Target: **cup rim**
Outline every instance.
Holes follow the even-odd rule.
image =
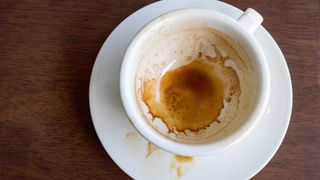
[[[207,9],[197,8],[186,8],[171,11],[159,16],[152,20],[143,27],[130,42],[122,61],[120,72],[120,90],[121,100],[127,116],[130,121],[138,132],[146,139],[150,142],[163,149],[172,153],[187,156],[196,156],[209,155],[223,150],[235,144],[245,137],[253,128],[255,125],[261,118],[266,108],[270,92],[270,78],[268,65],[266,62],[266,58],[262,49],[253,36],[247,31],[235,20],[230,17],[216,11]],[[223,19],[225,23],[231,25],[232,28],[237,31],[246,39],[248,45],[249,44],[258,58],[257,64],[260,68],[258,73],[263,81],[259,85],[257,94],[258,98],[255,103],[255,106],[249,114],[247,120],[234,132],[228,136],[220,140],[203,144],[191,144],[179,142],[166,137],[149,125],[146,119],[137,118],[135,115],[141,113],[138,108],[131,105],[133,102],[136,103],[136,97],[128,97],[127,90],[128,92],[128,83],[126,83],[127,74],[126,73],[128,68],[130,68],[129,63],[133,59],[129,57],[136,50],[136,46],[139,40],[153,27],[160,23],[166,18],[174,18],[174,16],[184,15],[187,13],[202,13],[202,15],[213,16],[218,19]],[[146,123],[141,123],[142,120]]]

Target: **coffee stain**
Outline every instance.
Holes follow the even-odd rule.
[[[161,150],[161,149],[150,142],[147,142],[141,141],[141,136],[136,132],[129,132],[125,134],[125,140],[129,143],[135,147],[129,147],[131,152],[133,156],[137,157],[139,159],[144,157],[144,163],[143,161],[144,166],[147,166],[144,168],[151,168],[148,172],[155,173],[150,170],[156,168],[159,168],[159,163],[160,164],[164,163],[164,164],[160,166],[164,168],[163,170],[167,169],[165,167],[168,162],[169,164],[169,171],[168,173],[175,179],[179,179],[187,174],[190,170],[192,163],[194,160],[194,158],[189,156],[174,155],[165,151]],[[165,159],[168,158],[170,159],[167,159],[166,163],[160,161]],[[144,152],[144,156],[138,155],[143,152]],[[146,177],[147,177],[151,176],[148,173]]]
[[[211,33],[215,34],[217,39],[216,40],[218,41],[225,46],[226,46],[225,50],[228,50],[227,53],[229,55],[226,57],[224,57],[224,60],[229,57],[229,58],[238,60],[237,62],[239,63],[248,70],[250,68],[252,68],[250,64],[245,63],[245,59],[250,59],[246,51],[243,47],[238,45],[232,39],[232,38],[221,32],[216,30],[210,29]],[[218,48],[218,52],[222,55],[221,51]],[[214,45],[215,47],[217,46],[215,45]],[[231,49],[229,50],[227,49]]]
[[[177,155],[173,155],[173,157],[171,163],[169,167],[169,170],[170,172],[175,174],[176,178],[178,178],[178,179],[186,175],[190,170],[190,166],[192,163],[194,159],[193,157]]]
[[[145,157],[147,158],[156,151],[160,149],[159,148],[151,143],[149,141],[147,145],[148,149],[147,147],[147,153]]]
[[[149,108],[150,113],[155,117],[161,118],[171,132],[175,129],[178,131],[182,132],[186,130],[197,131],[204,128],[216,120],[223,105],[224,93],[224,88],[223,84],[219,78],[215,76],[215,74],[209,64],[200,59],[196,59],[189,64],[168,72],[162,77],[160,84],[160,103],[155,99],[154,94],[157,84],[153,81],[145,81],[144,85],[143,98]]]
[[[209,126],[215,121],[219,122],[221,121],[217,121],[221,111],[224,107],[224,100],[230,102],[233,97],[239,98],[241,92],[239,79],[236,73],[232,68],[224,66],[224,61],[230,58],[226,57],[222,57],[217,47],[214,49],[217,51],[217,55],[214,59],[207,56],[205,56],[199,51],[199,57],[190,63],[173,70],[166,72],[160,81],[160,85],[159,89],[156,79],[144,79],[142,95],[143,100],[146,104],[153,119],[158,118],[165,124],[170,132],[174,132],[174,130],[181,132],[189,131],[196,132]],[[216,75],[215,69],[213,63],[222,68],[222,72],[229,82],[227,82]],[[160,95],[160,100],[155,97],[158,90]],[[225,83],[228,83],[228,89]]]
[[[127,133],[126,133],[125,137],[128,138],[133,137],[137,137],[138,135],[138,133],[134,132],[129,132]]]
[[[179,178],[185,175],[184,174],[182,171],[182,170],[180,165],[177,169],[177,177]]]
[[[132,131],[130,132],[126,132],[128,133],[124,134],[124,138],[125,146],[128,151],[128,152],[133,159],[137,160],[145,157],[145,153],[146,149],[145,147],[147,143],[147,141],[136,131]]]
[[[193,162],[194,158],[190,156],[174,155],[170,155],[172,156],[171,161],[169,167],[169,172],[174,173],[174,174],[176,178],[180,178],[185,175],[190,171],[190,167],[187,166],[189,165]],[[145,158],[149,158],[150,157],[157,151],[162,151],[161,149],[149,142],[147,144],[147,152],[145,156]]]
[[[187,163],[193,161],[193,157],[189,156],[187,156],[175,155],[175,159],[180,163]]]
[[[139,143],[137,142],[143,142],[143,140],[146,141],[138,134],[140,133],[134,132],[127,132],[125,136],[125,140],[129,142],[137,143],[137,147]],[[160,148],[159,148],[150,142],[147,142],[146,140],[147,149],[146,151],[145,158],[148,158],[150,156],[156,151],[160,150]]]

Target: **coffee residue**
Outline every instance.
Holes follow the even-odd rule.
[[[175,155],[175,158],[178,162],[183,163],[191,162],[193,159],[193,157],[189,156],[187,156]]]
[[[147,158],[155,151],[159,149],[158,147],[149,142],[148,141],[147,148],[147,153],[145,157]]]
[[[212,122],[217,121],[220,112],[223,107],[223,101],[225,97],[224,86],[223,82],[217,75],[216,77],[217,72],[213,72],[212,63],[206,62],[215,60],[208,57],[202,57],[200,52],[199,58],[194,60],[190,63],[173,70],[166,72],[161,79],[160,84],[160,101],[157,100],[154,95],[157,89],[157,85],[155,80],[147,80],[144,82],[143,99],[146,104],[149,108],[150,113],[154,117],[160,118],[167,126],[170,131],[176,130],[182,132],[186,130],[197,131],[210,125]],[[230,74],[234,77],[231,79],[237,79],[237,76],[231,68],[226,68],[227,74]],[[238,86],[240,82],[236,82]]]
[[[135,137],[137,137],[139,135],[135,132],[129,132],[127,133],[126,134],[126,138]]]
[[[175,173],[177,177],[178,178],[179,178],[185,175],[189,170],[188,166],[185,166],[191,163],[193,161],[193,157],[177,155],[175,155],[170,166],[170,171]]]

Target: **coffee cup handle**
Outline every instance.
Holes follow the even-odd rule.
[[[253,34],[260,25],[263,22],[263,18],[258,12],[251,8],[248,8],[237,20],[240,24],[242,26],[249,32]]]

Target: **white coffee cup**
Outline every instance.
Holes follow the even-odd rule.
[[[163,15],[153,20],[144,27],[139,32],[133,39],[128,47],[122,62],[120,76],[120,90],[122,102],[127,115],[130,120],[139,133],[149,141],[159,147],[165,150],[176,154],[188,156],[194,156],[209,155],[222,150],[240,141],[254,126],[261,118],[266,108],[269,96],[270,87],[269,70],[263,50],[253,36],[254,31],[259,27],[263,20],[262,16],[254,10],[250,8],[245,11],[237,21],[223,14],[211,10],[194,8],[176,10]],[[254,107],[250,111],[250,113],[244,122],[239,127],[236,131],[230,133],[225,137],[216,141],[201,143],[193,143],[179,142],[169,138],[158,132],[146,119],[137,102],[135,83],[139,60],[140,53],[142,49],[147,48],[148,37],[157,36],[157,34],[162,33],[165,28],[183,28],[191,24],[205,26],[223,32],[241,45],[246,51],[253,63],[254,68],[256,72],[258,85]]]

